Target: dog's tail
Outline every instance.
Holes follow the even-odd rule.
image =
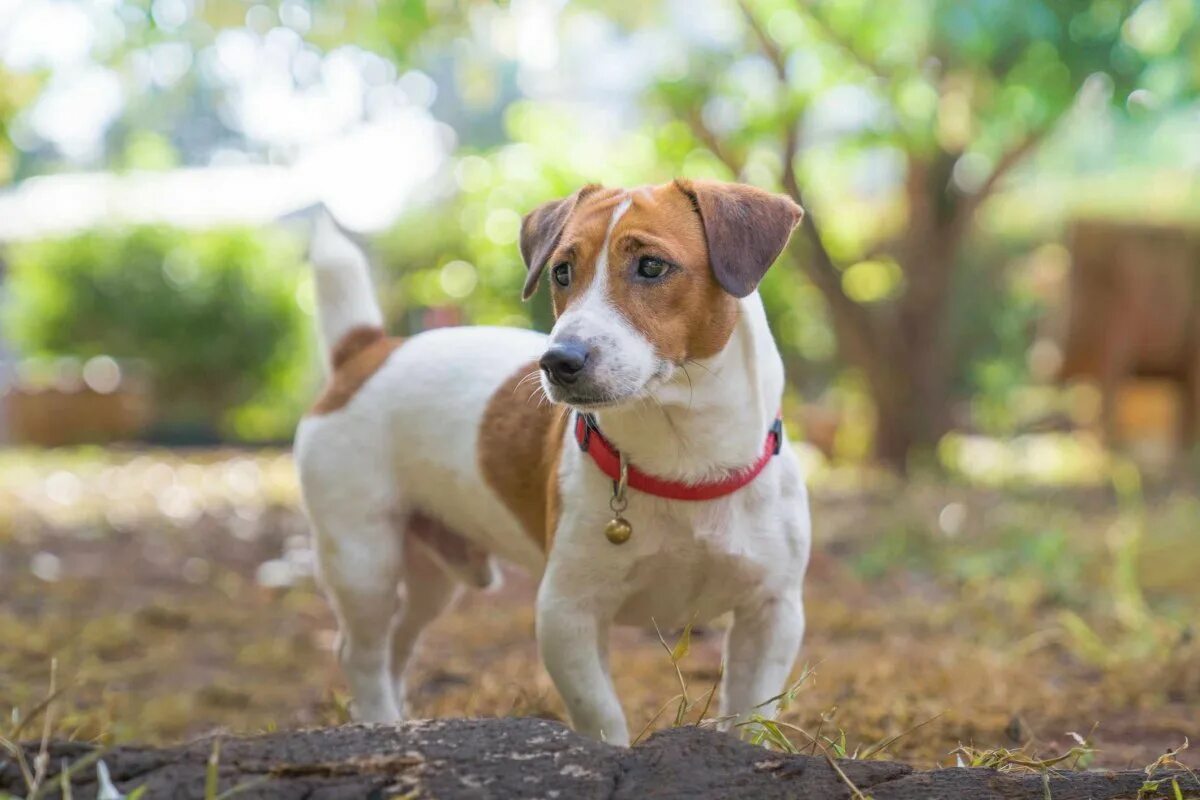
[[[315,274],[315,290],[319,333],[323,354],[323,362],[329,369],[332,350],[353,330],[367,328],[382,328],[383,318],[371,281],[368,261],[362,249],[346,235],[327,211],[322,211],[316,222],[311,240],[309,255]]]

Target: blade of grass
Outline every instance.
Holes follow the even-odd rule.
[[[690,650],[691,635],[694,622],[694,619],[685,626],[671,653],[672,662],[678,662],[685,658]]]
[[[675,695],[666,702],[660,708],[650,719],[641,730],[637,736],[632,741],[631,746],[638,744],[650,729],[653,724],[658,720],[670,705],[680,699],[680,695]]]
[[[794,754],[798,752],[794,745],[781,730],[777,721],[765,718],[760,715],[754,715],[752,721],[760,725],[767,741],[769,741],[782,751]]]
[[[63,694],[67,691],[66,686],[50,694],[33,707],[28,714],[21,719],[7,737],[9,739],[13,741],[18,741],[25,728]]]
[[[67,771],[68,765],[68,761],[64,758],[61,763],[59,777],[60,790],[61,800],[73,800],[72,785]]]
[[[822,752],[827,762],[834,771],[850,790],[853,796],[859,800],[868,800],[868,798],[864,795],[839,766],[834,759],[824,747],[822,747]]]
[[[893,744],[902,738],[916,731],[943,716],[945,712],[941,712],[911,727],[906,730],[887,739],[869,748],[861,754],[860,758],[866,760],[886,750]]]
[[[27,791],[32,791],[34,788],[34,776],[24,752],[24,749],[17,744],[0,736],[0,748],[7,750],[17,763],[23,779],[26,784]]]
[[[219,784],[220,738],[214,738],[213,747],[208,760],[206,770],[205,789],[204,800],[217,800]]]
[[[41,785],[45,778],[49,768],[49,744],[52,728],[53,702],[49,701],[46,705],[43,717],[43,724],[38,753],[34,760],[35,774],[34,789]],[[47,697],[51,698],[57,694],[57,658],[51,658],[50,681]]]
[[[755,721],[768,723],[788,745],[791,753],[799,753],[783,733],[778,728],[785,727],[800,733],[811,740],[819,749],[831,768],[846,785],[853,796],[858,800],[869,800],[841,768],[825,746],[809,733],[798,726],[776,720],[766,720],[760,716]]]
[[[812,747],[809,754],[815,756],[816,750],[816,745],[826,722],[831,722],[839,707],[835,705],[828,711],[821,714],[820,716],[815,738],[812,739]]]
[[[685,636],[689,645],[682,647],[682,651],[685,655],[690,644],[690,634],[692,623],[685,627],[684,634],[674,648],[667,643],[656,621],[652,619],[656,633],[661,644],[668,654],[677,677],[681,691],[681,698],[677,709],[674,723],[676,727],[682,725],[687,709],[691,705],[688,697],[686,680],[682,673],[676,653]]]
[[[94,763],[104,755],[107,750],[101,749],[97,749],[80,758],[65,768],[66,778],[69,781],[78,772]],[[51,784],[46,784],[27,796],[26,800],[40,800],[53,788]]]
[[[706,718],[711,705],[712,700],[716,693],[723,679],[725,668],[725,662],[723,657],[719,666],[717,675],[712,686],[709,691],[704,705],[698,717],[697,724],[701,722]]]
[[[799,678],[785,690],[774,696],[753,707],[755,710],[763,708],[780,701],[793,699],[803,685],[815,672],[816,665],[812,666],[805,665]]]
[[[226,800],[244,792],[257,787],[265,783],[270,779],[266,776],[262,776],[242,783],[235,786],[216,796],[215,800]]]

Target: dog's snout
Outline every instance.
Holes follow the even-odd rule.
[[[562,341],[553,345],[544,353],[539,362],[541,368],[545,371],[552,381],[562,384],[569,384],[575,382],[583,371],[589,359],[589,352],[587,347],[580,341],[572,339]]]

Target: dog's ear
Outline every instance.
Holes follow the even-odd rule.
[[[550,256],[557,246],[568,219],[582,197],[600,187],[595,184],[589,184],[568,197],[545,203],[526,215],[522,221],[520,236],[520,251],[527,269],[527,276],[522,293],[522,299],[527,300],[535,293]]]
[[[711,181],[695,181],[677,180],[675,185],[690,198],[702,221],[711,267],[717,280],[724,289],[736,297],[745,297],[755,290],[767,270],[784,249],[793,230],[803,217],[804,210],[789,198],[746,185]]]

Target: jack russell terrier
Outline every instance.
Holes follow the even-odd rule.
[[[579,731],[614,744],[629,744],[626,720],[610,677],[607,642],[611,624],[674,627],[732,612],[721,697],[723,715],[742,720],[785,687],[804,632],[802,582],[811,549],[808,503],[801,467],[778,420],[785,373],[756,288],[804,213],[792,200],[744,185],[681,180],[630,191],[587,185],[569,197],[542,205],[523,219],[519,247],[528,271],[523,294],[529,299],[547,271],[556,320],[550,335],[517,329],[466,327],[432,330],[403,341],[385,337],[364,254],[327,219],[318,224],[312,247],[320,330],[331,371],[325,389],[296,432],[295,452],[305,504],[313,526],[320,578],[340,624],[338,652],[360,720],[386,722],[405,718],[405,673],[421,631],[454,600],[462,584],[485,588],[497,577],[493,557],[508,559],[540,577],[535,629],[542,659]]]

